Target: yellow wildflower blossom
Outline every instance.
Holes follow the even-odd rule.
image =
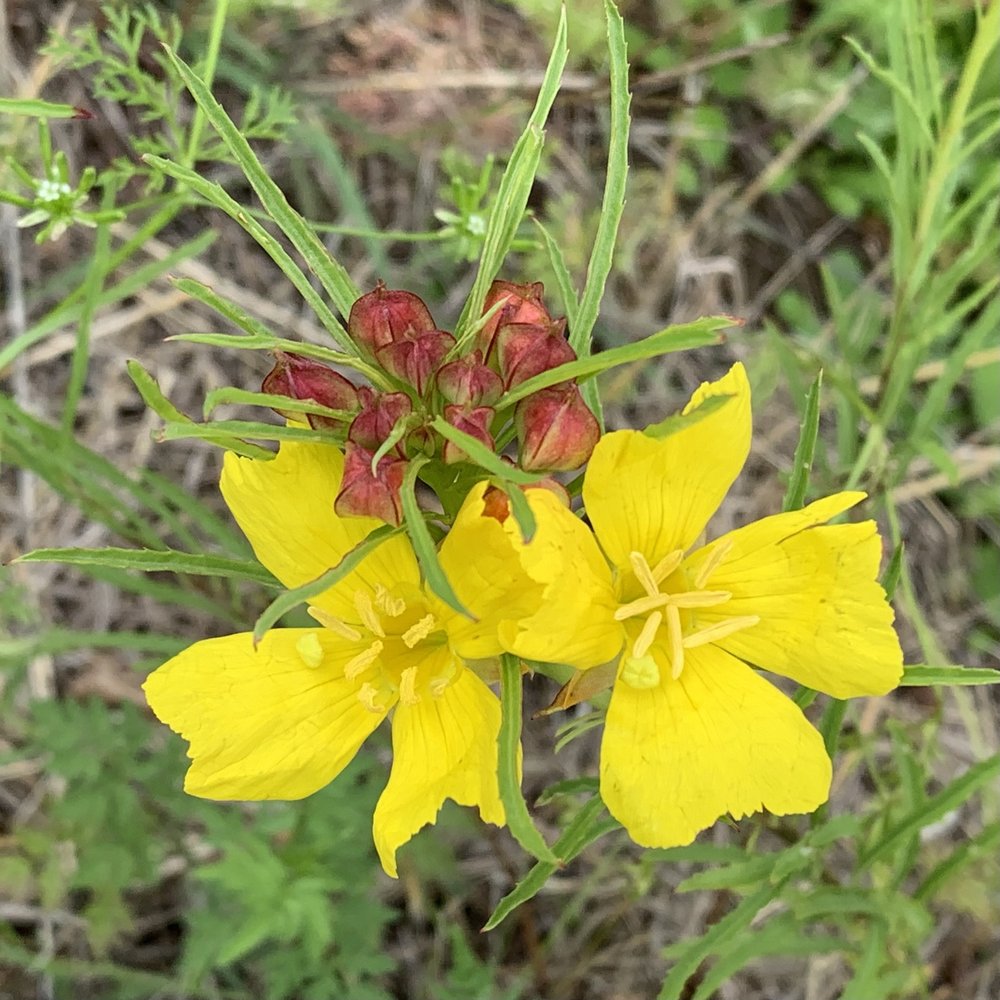
[[[234,800],[295,799],[312,794],[337,776],[383,719],[392,714],[393,761],[389,781],[376,807],[373,824],[375,844],[386,872],[396,876],[396,850],[423,826],[434,821],[445,798],[477,808],[485,822],[504,823],[497,778],[498,698],[463,661],[500,654],[496,628],[504,617],[528,614],[540,592],[524,575],[510,549],[510,530],[484,511],[485,482],[470,493],[440,551],[440,562],[461,601],[476,617],[474,621],[457,613],[424,588],[414,553],[405,536],[393,536],[371,552],[350,574],[311,602],[315,628],[273,628],[255,649],[250,632],[198,642],[154,671],[143,686],[155,715],[190,742],[186,791],[200,797]],[[289,588],[303,585],[334,565],[382,522],[368,518],[340,518],[333,512],[345,461],[337,449],[317,444],[285,442],[274,461],[257,461],[226,454],[221,486],[226,501],[261,563]]]
[[[568,663],[580,669],[618,662],[601,748],[600,783],[605,804],[637,843],[647,846],[684,845],[726,812],[737,819],[764,808],[778,814],[809,812],[828,798],[832,767],[822,740],[800,709],[752,668],[751,664],[839,698],[887,693],[901,678],[902,658],[891,609],[877,580],[881,545],[874,522],[829,525],[825,522],[862,500],[864,493],[845,492],[737,529],[700,548],[692,548],[745,462],[751,437],[750,389],[743,366],[737,364],[719,381],[701,385],[683,412],[689,414],[711,397],[724,397],[701,418],[660,439],[635,430],[609,433],[597,445],[584,478],[583,501],[594,532],[557,502],[540,502],[536,540],[521,550],[526,571],[546,586],[541,606],[525,620],[502,625],[501,637],[511,651],[533,660]]]

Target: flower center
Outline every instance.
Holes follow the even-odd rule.
[[[449,648],[447,636],[434,615],[428,609],[422,593],[417,588],[401,585],[390,591],[379,584],[373,597],[366,590],[354,593],[354,614],[346,621],[312,605],[309,614],[326,628],[344,640],[344,647],[353,653],[344,665],[344,676],[358,685],[358,699],[372,712],[384,714],[397,699],[404,704],[415,705],[426,697],[438,698],[457,675],[460,664]],[[297,642],[297,652],[306,666],[320,666],[323,656],[317,633],[308,632]]]
[[[625,582],[632,584],[631,593],[640,595],[620,604],[614,615],[615,619],[626,623],[629,645],[622,661],[621,679],[634,688],[645,689],[656,687],[660,682],[659,668],[650,650],[663,631],[673,679],[677,679],[683,671],[685,650],[712,642],[759,623],[759,616],[735,616],[699,628],[698,611],[723,604],[733,596],[729,591],[707,589],[708,582],[730,548],[730,543],[715,547],[691,581],[682,567],[685,551],[676,549],[651,567],[642,553],[630,552],[631,575]]]

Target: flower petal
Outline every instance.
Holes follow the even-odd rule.
[[[244,458],[227,451],[220,484],[223,496],[259,559],[286,587],[301,586],[335,565],[382,522],[373,518],[338,516],[333,510],[343,474],[344,456],[337,448],[328,445],[283,441],[274,460],[266,461]],[[419,570],[410,544],[402,535],[384,541],[347,578],[312,603],[336,615],[355,619],[353,595],[361,584],[371,593],[379,582],[387,587],[396,582],[419,583]]]
[[[542,586],[534,581],[522,566],[516,549],[520,536],[516,523],[510,515],[503,520],[491,514],[485,497],[489,484],[483,482],[476,485],[468,495],[440,549],[440,563],[460,600],[478,619],[473,621],[455,612],[435,599],[435,612],[443,622],[452,648],[462,657],[473,659],[497,656],[504,650],[498,638],[498,629],[503,621],[513,621],[530,614],[542,599]],[[535,494],[548,491],[531,490],[528,494],[529,503],[534,509],[538,502]]]
[[[877,579],[882,548],[874,521],[830,526],[821,523],[863,498],[864,494],[842,493],[811,504],[803,510],[769,517],[721,537],[705,550],[732,542],[732,547],[709,579],[711,589],[730,591],[734,596],[723,605],[699,613],[699,628],[731,616],[757,615],[761,619],[758,625],[718,640],[718,645],[747,661],[838,698],[885,694],[900,682],[903,656],[893,624],[894,613]]]
[[[763,809],[779,815],[812,811],[827,799],[832,767],[821,737],[794,703],[747,666],[718,648],[708,646],[688,650],[682,675],[673,681],[665,652],[656,648],[662,682],[655,688],[638,690],[621,681],[616,683],[609,706],[601,752],[601,794],[611,813],[622,823],[635,843],[650,847],[684,846],[726,812],[737,819]]]
[[[536,534],[529,544],[517,543],[517,549],[523,566],[531,578],[544,586],[543,597],[532,614],[517,621],[503,623],[499,631],[501,641],[509,651],[532,660],[569,664],[582,670],[613,660],[621,649],[625,634],[623,625],[612,617],[617,607],[610,569],[589,528],[546,489],[529,491],[537,524]]]
[[[500,724],[500,708],[498,699],[474,673],[463,668],[457,679],[438,697],[424,697],[415,704],[399,704],[392,722],[393,762],[389,781],[378,802],[374,816],[374,839],[383,867],[390,876],[397,877],[396,851],[424,826],[434,822],[444,801],[449,798],[462,805],[477,806],[484,821],[502,826],[505,816],[499,793],[497,773],[497,741]]]
[[[249,632],[200,641],[156,669],[143,684],[149,704],[156,716],[191,743],[188,753],[193,762],[185,779],[185,790],[196,796],[225,800],[296,799],[312,794],[335,778],[385,715],[367,711],[358,700],[358,683],[344,680],[342,664],[356,652],[325,630],[277,629],[267,633],[255,651]]]
[[[749,450],[751,431],[750,388],[743,365],[737,364],[719,381],[702,384],[682,412],[687,416],[708,399],[721,396],[731,397],[701,419],[659,440],[640,431],[620,431],[605,435],[595,448],[586,473],[583,494],[586,511],[604,551],[616,567],[628,567],[630,552],[641,552],[652,566],[672,551],[688,548],[697,538],[720,503],[745,462]]]

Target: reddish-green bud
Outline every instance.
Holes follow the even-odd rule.
[[[404,393],[377,393],[365,386],[358,390],[362,408],[352,423],[348,432],[348,441],[374,454],[388,437],[398,423],[410,415],[412,407],[409,397]],[[394,448],[400,457],[405,457],[402,439]]]
[[[600,436],[598,421],[584,401],[577,386],[569,381],[537,392],[518,403],[515,412],[515,424],[519,441],[519,463],[527,471],[566,471],[576,469],[588,460]]]
[[[441,367],[437,374],[437,384],[442,396],[451,404],[467,404],[472,407],[492,405],[499,399],[503,389],[503,383],[497,373],[484,365],[482,353],[477,350],[469,355],[455,360]]]
[[[448,352],[455,344],[454,336],[444,331],[432,330],[421,334],[413,339],[396,340],[376,350],[376,358],[386,371],[414,387],[422,397]]]
[[[363,516],[377,518],[389,524],[398,525],[402,519],[401,488],[407,463],[404,459],[387,456],[380,459],[373,476],[372,463],[373,453],[349,441],[346,448],[344,469],[340,491],[334,503],[334,511],[341,516]]]
[[[490,362],[496,333],[502,326],[513,323],[526,324],[535,324],[548,327],[552,320],[542,301],[544,288],[541,282],[518,284],[496,279],[488,290],[484,304],[484,315],[500,302],[504,303],[490,318],[477,335],[477,344],[483,352],[484,357]]]
[[[576,354],[564,337],[565,322],[561,320],[547,326],[514,323],[506,325],[500,329],[496,339],[500,371],[506,387],[511,388],[536,375],[576,359]]]
[[[493,409],[487,406],[473,407],[458,405],[449,405],[444,408],[444,419],[451,425],[475,438],[492,451],[494,447],[494,441],[489,429],[492,420],[495,414]],[[468,455],[461,447],[450,441],[445,441],[443,459],[446,465],[468,460]]]
[[[421,334],[435,329],[435,324],[427,307],[419,297],[407,291],[389,289],[380,281],[374,290],[358,299],[351,308],[348,321],[348,331],[352,339],[370,354],[375,354],[378,349],[398,340],[413,340]]]
[[[275,351],[276,365],[263,380],[262,391],[269,394],[285,396],[297,400],[310,400],[333,409],[354,412],[360,407],[358,390],[348,379],[318,361],[281,351]],[[313,428],[328,428],[337,426],[337,420],[320,415],[310,414],[307,419]],[[277,409],[282,415],[295,420],[303,420],[303,414]]]

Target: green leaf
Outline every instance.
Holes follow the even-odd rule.
[[[821,369],[817,374],[807,394],[803,421],[801,425],[799,439],[794,455],[792,473],[784,500],[782,510],[786,512],[801,509],[804,504],[818,436],[820,413],[820,399],[823,373]]]
[[[522,690],[520,660],[511,654],[502,654],[500,667],[502,720],[498,740],[498,772],[500,796],[504,806],[507,825],[511,833],[525,851],[542,861],[557,863],[557,859],[534,824],[522,794],[520,783],[521,758]]]
[[[475,463],[495,476],[507,482],[529,486],[544,478],[543,474],[526,472],[508,465],[497,455],[476,438],[450,424],[442,416],[436,416],[431,423],[432,428],[443,437],[460,447]]]
[[[574,331],[576,327],[576,319],[579,308],[579,301],[576,293],[562,252],[555,240],[539,219],[532,219],[542,236],[564,308],[569,330]]]
[[[344,555],[336,565],[328,569],[313,580],[295,588],[289,589],[274,600],[257,619],[253,631],[253,641],[255,646],[260,642],[266,632],[287,613],[338,583],[359,566],[369,554],[390,538],[401,533],[401,528],[389,525],[383,525],[373,531]]]
[[[269,460],[274,459],[274,453],[258,446],[249,444],[230,435],[237,435],[257,438],[261,440],[292,441],[302,441],[327,444],[333,446],[342,446],[343,437],[334,433],[295,425],[288,426],[259,422],[232,420],[197,423],[187,420],[183,422],[168,421],[155,435],[157,441],[181,440],[190,438],[209,441],[219,446],[251,457]]]
[[[508,497],[513,515],[524,543],[529,543],[534,537],[537,526],[537,522],[526,495],[522,489],[515,485],[511,486],[506,483],[501,483]]]
[[[416,483],[419,470],[430,460],[425,457],[418,457],[409,462],[401,490],[401,498],[406,528],[427,584],[438,597],[455,610],[472,620],[476,619],[463,605],[454,591],[439,561],[437,550],[416,497]]]
[[[49,119],[56,118],[85,118],[91,116],[85,112],[81,114],[81,109],[72,105],[48,102],[43,100],[35,99],[0,98],[0,113],[13,114]]]
[[[350,422],[355,414],[348,411],[334,409],[309,400],[298,400],[283,395],[249,391],[234,387],[226,386],[212,390],[206,395],[203,407],[203,415],[206,419],[217,406],[228,404],[242,404],[267,407],[285,412],[321,415],[337,421]]]
[[[66,565],[103,567],[144,572],[167,572],[247,580],[272,588],[280,586],[273,576],[261,566],[253,562],[201,553],[190,553],[172,550],[117,548],[90,549],[82,548],[39,548],[19,557],[12,562],[39,563],[56,563]]]
[[[687,413],[679,413],[671,415],[658,422],[643,429],[645,435],[658,439],[663,439],[698,423],[724,406],[734,396],[728,395],[715,395],[707,398],[694,409]]]
[[[977,668],[958,665],[935,666],[923,665],[909,665],[904,668],[903,676],[899,686],[965,686],[995,684],[1000,684],[1000,671],[984,668]]]
[[[210,123],[220,136],[243,171],[267,212],[299,252],[332,300],[346,317],[361,293],[340,264],[333,259],[315,233],[306,222],[289,204],[283,193],[271,178],[252,150],[248,142],[202,80],[170,48],[166,48],[167,55]],[[357,353],[347,339],[344,347],[352,353]]]

